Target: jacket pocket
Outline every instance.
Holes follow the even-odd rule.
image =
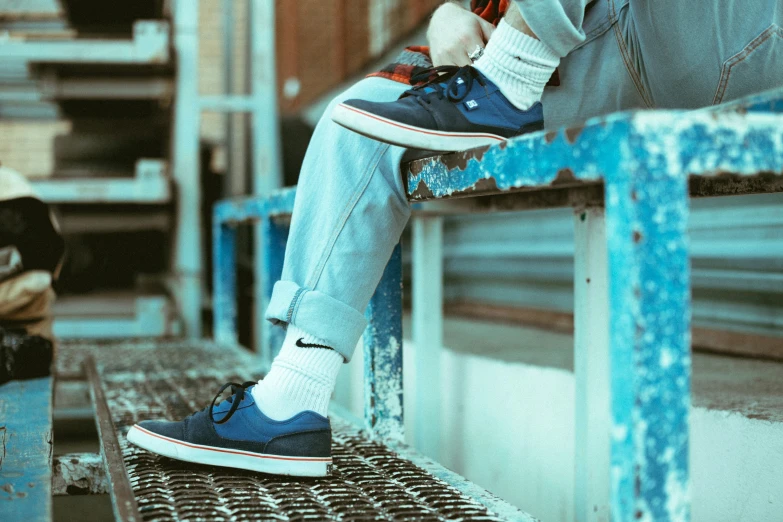
[[[721,75],[712,104],[716,104],[775,87],[783,85],[783,28],[776,24],[772,24],[749,43],[739,52],[725,61],[722,66]]]

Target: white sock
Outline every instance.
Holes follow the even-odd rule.
[[[281,351],[274,360],[270,371],[252,390],[252,395],[257,405],[266,416],[276,420],[286,420],[303,411],[312,410],[326,417],[330,399],[335,386],[338,372],[344,361],[344,357],[331,348],[301,347],[296,344],[300,339],[302,344],[329,345],[326,341],[317,338],[289,323]]]
[[[544,43],[517,30],[502,19],[499,26],[493,33],[481,57],[474,63],[474,67],[480,71],[498,86],[500,90],[513,105],[522,110],[526,110],[540,100],[544,88],[560,61],[559,56]]]

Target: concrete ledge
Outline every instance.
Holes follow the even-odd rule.
[[[445,349],[442,358],[441,463],[545,522],[572,522],[574,518],[573,500],[574,478],[574,388],[572,336],[544,331],[448,317],[445,322]],[[783,521],[783,363],[697,354],[694,359],[691,459],[693,498],[692,522]],[[335,399],[361,413],[361,360],[344,367]],[[406,364],[404,370],[407,441],[414,442],[416,410],[415,369]],[[416,347],[406,339],[403,360],[413,361]],[[403,331],[412,332],[407,317]]]

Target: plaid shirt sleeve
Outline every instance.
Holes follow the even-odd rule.
[[[395,62],[388,65],[378,72],[372,73],[368,77],[380,77],[390,79],[402,83],[411,84],[411,77],[417,73],[432,67],[432,63],[429,52],[429,46],[413,46],[405,49],[397,58]],[[497,25],[508,7],[510,0],[471,0],[471,11],[493,24]]]

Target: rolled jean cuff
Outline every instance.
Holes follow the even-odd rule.
[[[286,328],[282,323],[293,324],[310,334],[326,341],[333,348],[344,357],[346,362],[350,361],[358,341],[367,325],[364,315],[348,305],[322,292],[305,288],[291,281],[279,281],[274,284],[272,295],[264,317],[274,324]]]

